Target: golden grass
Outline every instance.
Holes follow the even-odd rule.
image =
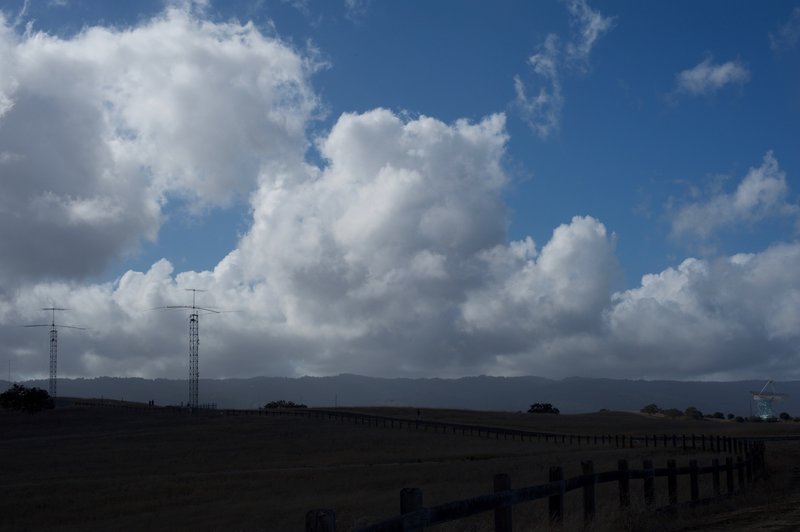
[[[592,459],[597,472],[615,468],[618,458],[628,458],[632,468],[641,467],[642,458],[652,458],[660,468],[670,456],[684,464],[692,456],[707,465],[710,456],[665,449],[614,449],[489,439],[449,434],[373,427],[300,418],[199,416],[94,408],[63,408],[33,416],[6,412],[0,413],[0,528],[4,530],[302,530],[306,511],[315,508],[335,508],[339,531],[397,515],[401,487],[421,487],[427,506],[491,492],[493,474],[509,473],[514,487],[544,483],[551,465],[563,465],[567,477],[580,474],[580,461]],[[540,416],[499,413],[425,410],[424,419],[569,432],[616,432],[641,431],[651,420],[630,414],[606,413],[581,416]],[[613,530],[626,525],[617,512],[616,483],[598,486],[598,530]],[[517,530],[543,530],[546,500],[515,507],[514,516]],[[566,529],[581,528],[581,494],[577,491],[568,495]],[[439,530],[491,530],[492,514],[443,526]],[[641,481],[631,481],[633,504],[641,498]],[[371,413],[414,417],[411,412],[370,409]],[[682,500],[688,498],[688,478],[679,480]],[[657,496],[665,498],[666,490],[658,479]],[[687,432],[712,432],[695,428]],[[676,428],[667,424],[664,433]]]

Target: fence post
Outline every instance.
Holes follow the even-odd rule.
[[[745,474],[744,461],[742,456],[738,456],[737,459],[738,478],[739,482],[739,488],[743,490],[745,487]]]
[[[732,457],[726,457],[725,469],[726,473],[726,480],[727,490],[728,494],[733,494],[735,489],[734,484],[733,465],[733,461]]]
[[[317,510],[312,510],[307,512],[306,517],[305,532],[335,532],[335,514],[334,510],[328,509],[321,509]]]
[[[653,504],[655,499],[654,493],[654,477],[653,464],[652,460],[643,460],[644,477],[643,481],[644,497],[645,504],[649,506]]]
[[[559,493],[549,496],[549,519],[551,525],[560,527],[563,523],[564,503],[564,495],[563,468],[560,466],[551,466],[549,472],[549,478],[550,482],[559,482]]]
[[[703,433],[701,436],[701,447],[704,452],[706,449],[706,437]]]
[[[675,459],[670,459],[667,461],[668,475],[668,496],[669,504],[673,505],[677,504],[678,500],[677,491],[677,467]]]
[[[746,476],[747,484],[751,484],[753,479],[753,460],[754,452],[747,450],[745,454]]]
[[[711,460],[713,469],[712,473],[713,483],[713,488],[714,496],[717,497],[721,494],[720,481],[720,468],[719,459],[715,458]]]
[[[674,433],[672,436],[672,447],[675,448],[677,447],[677,437]]]
[[[504,505],[496,508],[494,512],[495,532],[512,532],[512,505]],[[493,481],[494,493],[510,490],[511,488],[510,478],[508,474],[496,474]]]
[[[692,449],[696,449],[696,439],[695,434],[693,434],[691,435]]]
[[[422,509],[423,505],[422,491],[418,488],[403,488],[400,492],[400,511],[401,515],[404,514]],[[421,532],[423,527],[413,527],[415,528],[406,529],[410,532]]]
[[[584,477],[583,484],[584,525],[587,527],[592,523],[595,515],[595,492],[596,478],[594,474],[593,461],[582,462],[582,473]]]
[[[621,459],[618,461],[619,481],[619,493],[620,505],[622,508],[626,508],[630,506],[630,481],[628,463],[626,459]]]
[[[690,460],[689,464],[690,470],[690,477],[691,499],[694,503],[699,500],[699,484],[698,465],[697,460]]]
[[[685,451],[687,447],[686,443],[686,436],[684,433],[682,436],[682,442],[683,448]]]

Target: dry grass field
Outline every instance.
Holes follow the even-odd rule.
[[[671,457],[684,464],[692,457],[707,465],[711,455],[663,449],[616,449],[491,439],[420,431],[393,429],[292,417],[233,417],[214,415],[190,416],[158,411],[142,412],[105,408],[63,408],[35,415],[0,412],[0,530],[303,530],[305,511],[314,508],[335,508],[340,532],[398,514],[400,488],[413,486],[423,489],[425,506],[492,492],[492,474],[509,473],[514,487],[544,483],[551,465],[563,465],[567,477],[580,474],[580,461],[593,459],[596,471],[615,469],[618,458],[628,458],[632,467],[640,467],[643,458],[652,458],[659,468]],[[799,442],[770,443],[767,459],[770,465],[787,472],[776,475],[742,504],[742,498],[666,518],[641,511],[640,481],[632,481],[633,509],[622,516],[617,510],[616,484],[598,486],[598,518],[595,530],[737,529],[737,518],[745,530],[768,524],[771,513],[764,508],[784,504],[783,517],[792,528],[762,528],[766,530],[798,529],[800,518],[790,512],[800,461]],[[561,416],[508,413],[424,410],[425,419],[571,433],[696,433],[737,435],[800,432],[797,424],[741,424],[706,420],[682,421],[611,412]],[[546,500],[515,507],[514,516],[516,530],[545,530]],[[491,514],[436,528],[447,531],[491,531]],[[581,529],[580,491],[566,496],[566,529]],[[367,413],[415,418],[416,410],[368,408]],[[657,505],[666,504],[665,479],[657,479]],[[685,479],[679,482],[682,500],[689,497]],[[701,489],[709,490],[710,478]]]

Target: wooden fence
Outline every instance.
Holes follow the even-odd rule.
[[[582,462],[582,475],[564,480],[562,466],[550,467],[548,483],[511,490],[510,476],[498,473],[494,478],[494,493],[424,508],[422,493],[419,488],[403,488],[400,493],[400,509],[401,515],[357,530],[357,532],[397,532],[422,531],[424,527],[462,519],[486,512],[494,512],[494,528],[496,532],[512,532],[513,507],[521,503],[547,498],[550,526],[559,526],[564,520],[564,495],[579,488],[583,493],[583,516],[585,527],[592,523],[596,510],[595,486],[612,481],[618,483],[619,505],[623,510],[631,505],[631,480],[642,479],[642,496],[645,507],[655,507],[655,477],[667,477],[667,497],[670,506],[678,505],[678,477],[689,475],[690,498],[686,503],[693,505],[736,493],[742,490],[766,474],[763,442],[748,442],[743,456],[725,458],[723,465],[718,458],[711,459],[711,465],[701,467],[696,460],[690,460],[686,466],[679,467],[674,459],[667,460],[666,467],[654,468],[652,460],[643,460],[642,469],[630,469],[627,460],[619,460],[617,470],[595,473],[592,461]],[[306,516],[306,532],[336,532],[335,510],[310,510]],[[712,475],[712,496],[700,499],[700,475]],[[724,491],[722,485],[723,475],[725,484]]]
[[[658,434],[646,435],[624,434],[581,434],[538,431],[492,426],[483,426],[417,419],[399,418],[338,410],[301,408],[293,409],[198,409],[194,411],[188,408],[151,406],[132,404],[76,401],[72,404],[79,406],[119,408],[129,410],[183,414],[238,416],[280,416],[303,417],[395,429],[408,429],[420,431],[497,439],[544,442],[565,445],[587,445],[617,448],[640,448],[659,447],[733,454],[742,454],[746,448],[747,439],[726,436],[699,434]]]

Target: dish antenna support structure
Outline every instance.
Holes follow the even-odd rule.
[[[774,403],[783,401],[787,394],[777,393],[774,388],[774,381],[769,379],[759,392],[751,391],[752,397],[756,404],[756,415],[762,419],[767,419],[776,418],[777,416],[773,408]],[[770,390],[766,390],[769,386]]]
[[[189,400],[188,402],[191,409],[196,409],[199,405],[199,317],[200,311],[217,314],[221,312],[210,308],[200,307],[196,306],[196,296],[197,292],[205,292],[206,290],[190,288],[185,291],[192,291],[192,305],[171,305],[160,307],[156,307],[156,309],[190,309],[189,320]]]
[[[50,327],[49,338],[50,351],[49,370],[49,378],[48,391],[51,397],[57,397],[57,356],[58,334],[57,327],[81,330],[86,330],[86,328],[66,325],[55,325],[55,311],[66,311],[71,309],[56,307],[47,307],[40,310],[51,311],[51,324],[38,324],[26,325],[23,327]]]

